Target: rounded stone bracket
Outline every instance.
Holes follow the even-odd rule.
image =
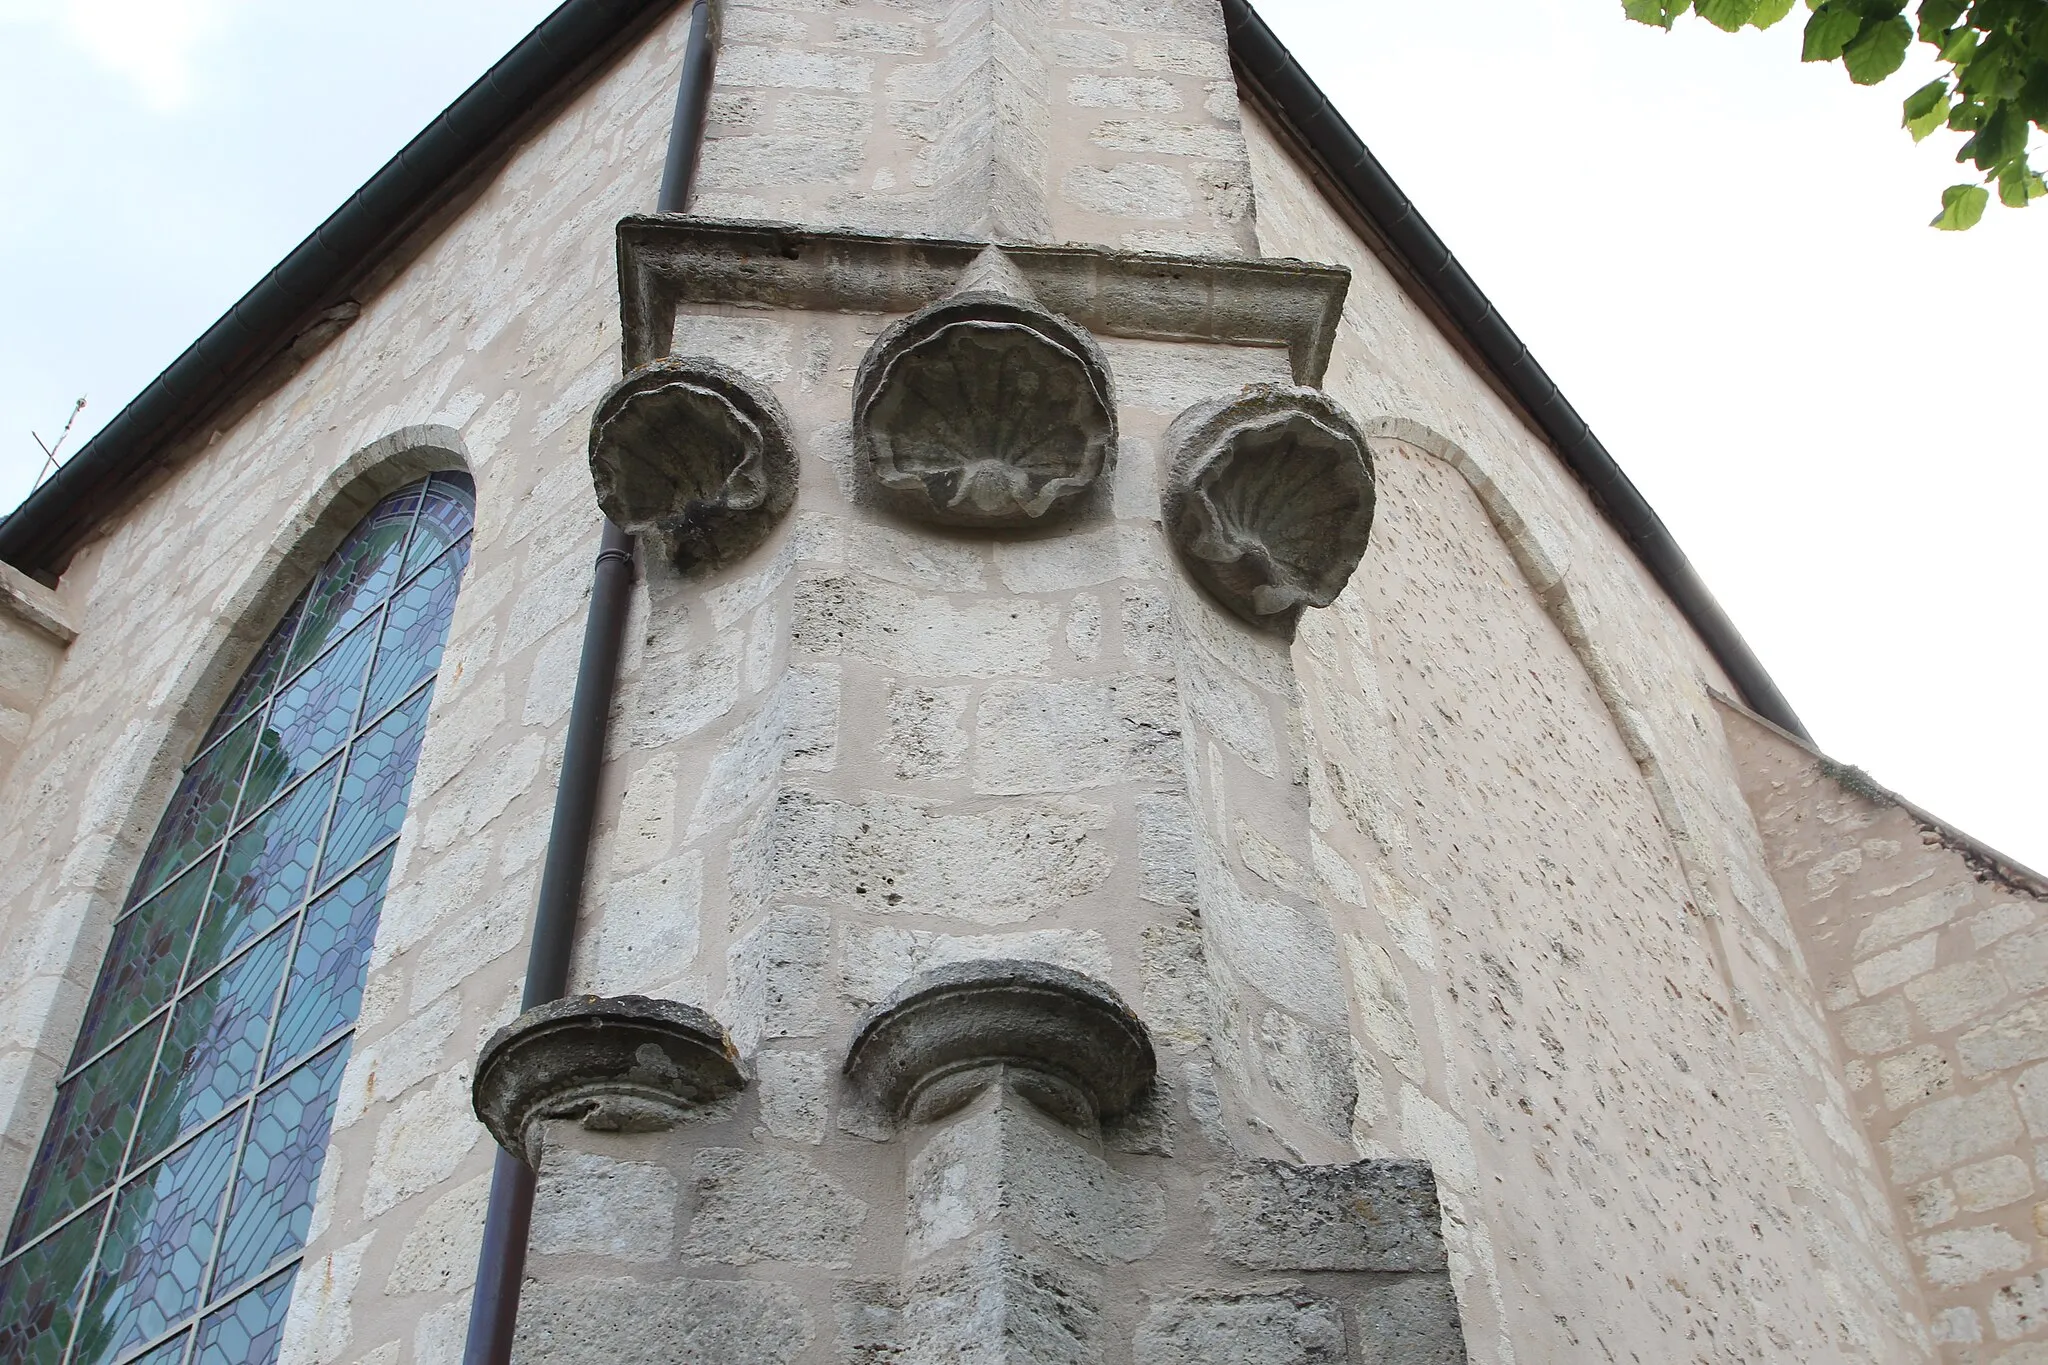
[[[532,1009],[492,1036],[481,1053],[473,1085],[474,1111],[500,1145],[538,1170],[540,1154],[538,1124],[547,1119],[578,1118],[589,1128],[607,1131],[655,1131],[673,1127],[685,1111],[734,1094],[745,1085],[733,1043],[717,1020],[700,1009],[672,1001],[633,996],[613,998],[586,996],[555,1001]]]
[[[1168,532],[1191,574],[1234,612],[1254,625],[1291,637],[1302,608],[1328,606],[1341,593],[1365,553],[1373,520],[1375,489],[1370,455],[1357,424],[1321,390],[1260,384],[1231,399],[1198,404],[1177,417],[1167,434],[1170,468],[1163,510]]]
[[[1113,459],[1117,427],[1109,367],[1094,340],[1072,323],[1026,300],[992,291],[957,293],[895,323],[878,338],[862,361],[856,384],[853,422],[857,444],[885,499],[904,514],[939,523],[984,526],[1037,524],[1071,504],[1096,482]]]
[[[1155,1077],[1156,1059],[1147,1028],[1112,989],[1079,973],[1041,961],[987,960],[938,967],[915,978],[862,1016],[842,1070],[878,1115],[889,1122],[927,1122],[952,1112],[996,1080],[1007,1084],[1058,1119],[1084,1129],[1124,1113]]]
[[[630,533],[658,537],[670,559],[683,568],[716,568],[737,560],[758,546],[795,501],[797,474],[787,418],[771,393],[729,367],[705,358],[670,356],[635,369],[606,395],[592,420],[589,457],[598,503],[608,518]]]

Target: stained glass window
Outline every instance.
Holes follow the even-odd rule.
[[[475,493],[466,475],[437,474],[383,499],[350,534],[264,644],[190,763],[151,842],[116,927],[34,1165],[0,1256],[0,1361],[52,1365],[268,1365],[276,1356],[376,927],[458,586],[469,555]]]

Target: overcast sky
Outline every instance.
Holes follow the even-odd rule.
[[[1624,22],[1617,0],[1259,0],[1261,9],[1418,204],[1658,509],[1825,749],[2014,857],[2048,868],[2047,652],[2041,322],[2048,314],[2048,208],[1992,212],[1968,235],[1927,230],[1941,187],[1960,179],[1947,134],[1916,148],[1897,126],[1899,102],[1925,75],[1862,91],[1833,66],[1799,66],[1797,25],[1730,38],[1688,19],[1670,36]],[[0,0],[0,507],[25,496],[42,460],[29,431],[53,438],[77,396],[90,399],[69,448],[107,419],[360,183],[553,6],[543,0]]]

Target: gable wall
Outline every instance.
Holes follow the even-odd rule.
[[[1855,1115],[1876,1145],[1947,1360],[1959,1365],[2025,1365],[2048,1357],[2048,1262],[2041,1239],[2048,1221],[2048,987],[2048,887],[2000,869],[1854,772],[1832,764],[1747,713],[1726,706],[1722,716],[1770,855],[1770,868],[1797,925],[1842,1051]]]

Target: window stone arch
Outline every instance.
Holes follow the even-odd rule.
[[[466,473],[422,476],[374,501],[316,572],[242,674],[183,772],[126,896],[0,1258],[0,1360],[261,1365],[273,1358],[309,1222],[330,1120],[450,618],[470,552],[476,490]]]

